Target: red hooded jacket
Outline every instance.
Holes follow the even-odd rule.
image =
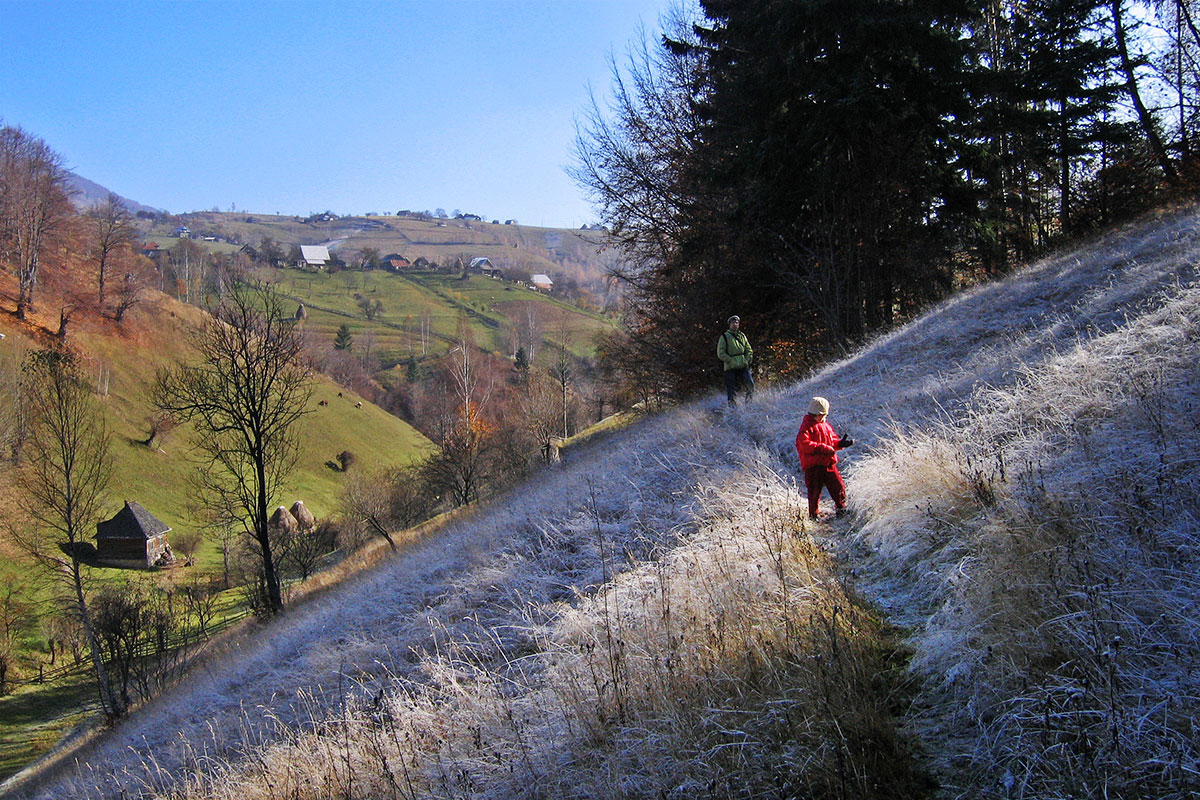
[[[806,414],[799,429],[795,443],[802,469],[818,466],[832,467],[839,460],[836,451],[841,448],[838,435],[829,423],[814,415]]]

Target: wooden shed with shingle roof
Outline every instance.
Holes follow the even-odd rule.
[[[148,567],[173,560],[166,534],[172,529],[137,503],[126,501],[124,507],[111,518],[98,524],[96,537],[98,555],[101,561],[118,565]]]

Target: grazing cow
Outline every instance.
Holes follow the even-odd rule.
[[[361,409],[362,407],[362,402],[360,401],[355,404],[355,408]]]

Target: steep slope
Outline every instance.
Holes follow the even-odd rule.
[[[175,585],[219,579],[224,569],[219,534],[197,517],[193,499],[194,463],[187,429],[179,429],[147,446],[152,411],[151,388],[156,369],[188,356],[188,345],[204,316],[202,311],[153,292],[144,303],[131,310],[121,325],[81,308],[72,317],[68,344],[81,358],[82,370],[93,382],[112,438],[113,472],[101,513],[112,515],[128,500],[142,504],[172,529],[172,543],[179,549],[184,535],[198,533],[203,537],[192,566],[148,573],[111,569],[85,570],[89,580]],[[48,748],[77,719],[86,715],[89,699],[72,674],[45,684],[32,684],[43,664],[51,674],[60,672],[47,662],[45,637],[35,624],[55,612],[43,577],[12,542],[6,530],[25,524],[21,493],[14,490],[15,473],[6,455],[0,466],[0,587],[16,590],[16,603],[37,602],[39,611],[33,624],[22,620],[9,655],[16,665],[8,677],[19,679],[19,691],[0,698],[0,753],[0,773],[6,774]],[[315,381],[309,411],[299,425],[301,445],[297,465],[284,495],[275,500],[289,506],[299,498],[322,520],[335,513],[348,475],[327,466],[343,451],[355,452],[361,469],[375,464],[406,464],[432,447],[414,428],[367,402],[356,409],[357,398],[323,377]],[[13,421],[15,395],[9,394],[27,350],[57,343],[43,328],[57,323],[58,303],[45,291],[28,327],[0,313],[0,383],[4,396],[0,424]],[[228,595],[223,602],[226,613],[235,614],[239,599]],[[0,294],[5,293],[10,276],[0,274]]]
[[[452,796],[761,796],[823,781],[855,794],[861,776],[841,771],[848,755],[867,759],[886,746],[904,757],[904,730],[923,735],[928,767],[946,791],[978,796],[1061,795],[1047,781],[1057,765],[1077,768],[1075,788],[1087,789],[1095,775],[1123,780],[1120,758],[1099,757],[1092,732],[1068,742],[1094,708],[1043,702],[1067,757],[1022,772],[1037,741],[979,725],[1000,717],[956,719],[953,666],[969,661],[944,644],[954,591],[972,571],[969,547],[932,555],[916,543],[890,554],[889,539],[905,534],[887,515],[929,502],[918,531],[927,538],[959,536],[953,524],[939,529],[945,497],[1008,492],[967,450],[923,460],[925,472],[946,476],[905,495],[898,487],[914,479],[902,457],[918,429],[976,418],[1001,394],[1030,399],[1031,376],[1066,367],[1061,351],[1100,360],[1122,332],[1147,325],[1124,341],[1173,342],[1145,332],[1194,324],[1196,265],[1200,260],[1200,225],[1194,208],[1151,219],[959,297],[799,384],[762,392],[753,404],[727,413],[716,396],[614,435],[408,553],[231,646],[228,656],[79,755],[79,765],[30,796],[115,796],[123,792],[195,797]],[[831,398],[833,423],[859,440],[844,458],[855,522],[811,528],[801,522],[792,439],[807,399],[815,393]],[[850,572],[861,574],[861,589],[911,631],[918,702],[889,698],[902,730],[875,719],[848,740],[843,718],[821,710],[854,702],[846,687],[875,685],[879,671],[861,670],[880,624],[853,608]],[[1158,767],[1157,796],[1184,796],[1195,787],[1195,752],[1179,737],[1164,736],[1160,756],[1114,734],[1145,774]],[[1183,731],[1196,712],[1195,639],[1169,642],[1176,662],[1160,659],[1160,684],[1176,687],[1175,704],[1123,720],[1134,726],[1159,713]],[[1195,459],[1177,464],[1183,487],[1168,527],[1180,558],[1195,559]],[[972,748],[992,772],[956,760],[964,740],[988,738],[998,746]],[[1195,371],[1163,397],[1195,400]],[[1052,488],[1061,477],[1049,459],[1031,472]],[[1043,408],[1031,399],[1004,407],[1010,420]],[[914,776],[910,785],[885,787],[912,797],[932,789]],[[1179,448],[1196,450],[1195,425],[1179,429]],[[1130,651],[1159,648],[1164,640],[1130,643]],[[1015,725],[1039,707],[1035,701],[1009,719]],[[1007,676],[995,683],[997,697],[1013,689]],[[1049,443],[1065,451],[1083,445],[1061,438]],[[1178,614],[1195,616],[1195,592]],[[959,667],[968,679],[996,676]],[[1012,619],[1014,637],[1031,621]],[[1102,459],[1093,478],[1108,480]],[[997,435],[992,453],[1012,439]],[[1079,613],[1079,625],[1102,622]]]
[[[156,370],[188,356],[188,346],[205,313],[154,291],[146,302],[133,309],[122,326],[88,312],[77,314],[71,323],[70,346],[80,355],[85,373],[94,375],[112,436],[116,466],[111,493],[118,509],[121,498],[140,500],[178,532],[193,526],[188,508],[192,469],[186,431],[176,431],[154,450],[142,444],[149,434],[152,386]],[[406,423],[368,404],[356,410],[357,398],[325,378],[315,380],[310,410],[300,423],[301,453],[292,487],[320,517],[334,511],[344,476],[325,466],[340,452],[351,449],[366,463],[405,463],[430,447],[429,442]],[[44,335],[36,342],[29,339],[29,331],[8,320],[3,320],[7,337],[0,345],[11,358],[30,347],[47,345],[52,338]],[[0,469],[0,482],[10,476]],[[47,300],[47,308],[58,308]]]

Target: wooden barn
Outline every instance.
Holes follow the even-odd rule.
[[[136,502],[126,501],[124,507],[110,519],[97,525],[97,548],[99,559],[103,562],[115,565],[147,568],[172,561],[173,556],[167,540],[167,534],[171,529]]]

